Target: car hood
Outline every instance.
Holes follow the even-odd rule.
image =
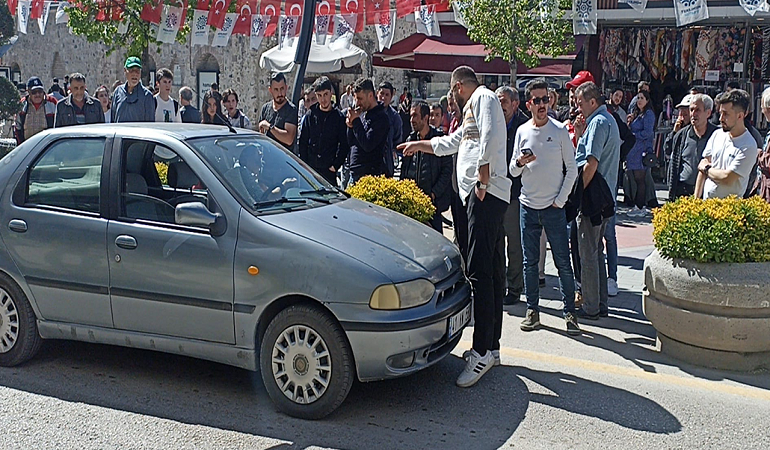
[[[444,279],[461,267],[462,263],[457,247],[433,229],[410,218],[382,207],[354,199],[344,201],[321,207],[259,217],[266,222],[341,252],[366,264],[382,273],[394,282],[408,281],[417,278],[426,278],[435,283]]]

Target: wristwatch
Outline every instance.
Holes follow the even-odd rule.
[[[708,171],[713,167],[711,166],[713,165],[709,164],[705,166],[703,173],[706,175],[708,175]]]
[[[476,186],[479,190],[486,190],[487,188],[487,184],[484,184],[479,181],[477,181]]]

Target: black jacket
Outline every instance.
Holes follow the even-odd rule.
[[[382,103],[379,104],[353,121],[352,128],[347,128],[347,136],[350,147],[350,169],[355,179],[368,175],[386,175],[388,166],[385,158],[390,156],[387,144],[390,127],[390,120]]]
[[[322,111],[316,103],[303,118],[300,126],[301,132],[299,139],[299,157],[313,168],[326,171],[332,166],[339,170],[346,158],[350,150],[348,142],[345,118],[341,111],[333,107],[329,112]]]
[[[201,123],[202,118],[201,113],[199,109],[191,105],[190,105],[180,107],[180,113],[181,119],[183,123]]]
[[[506,155],[506,159],[507,167],[509,167],[513,156],[513,150],[515,142],[515,139],[518,128],[529,120],[521,111],[517,111],[515,116],[512,119],[512,124],[507,128]],[[507,171],[507,177],[512,180],[511,197],[511,201],[518,201],[522,189],[521,176],[516,177],[510,176],[510,171]]]
[[[601,225],[603,219],[614,216],[615,212],[615,199],[606,181],[600,173],[596,171],[590,183],[584,189],[582,178],[584,165],[578,169],[578,177],[565,207],[567,221],[570,222],[576,218],[579,212],[589,217],[593,226],[597,226]]]
[[[681,171],[682,171],[682,155],[688,136],[692,129],[692,125],[687,125],[674,134],[672,139],[666,141],[666,152],[670,151],[670,161],[667,176],[667,183],[669,190],[669,200],[672,201],[676,199],[679,188]],[[707,128],[703,138],[707,142],[713,133],[718,127],[710,122],[707,122]],[[698,163],[702,157],[698,157]]]
[[[450,194],[452,191],[451,184],[453,165],[451,156],[440,157],[435,155],[419,152],[412,156],[405,156],[402,160],[400,180],[409,179],[414,180],[420,189],[428,196],[435,195],[433,202],[439,212],[443,212],[449,207],[451,200]],[[431,126],[429,132],[424,139],[428,140],[444,134]],[[409,142],[422,140],[416,131],[407,137]]]
[[[75,109],[72,103],[72,95],[70,94],[57,104],[54,127],[63,127],[67,126],[78,125]],[[95,98],[86,95],[83,109],[85,116],[85,124],[101,123],[105,123],[104,113],[100,102]]]

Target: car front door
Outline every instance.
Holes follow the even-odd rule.
[[[109,272],[105,242],[108,221],[103,215],[106,204],[106,178],[101,174],[109,172],[104,150],[112,145],[112,137],[65,137],[42,145],[44,149],[23,163],[14,180],[19,180],[12,191],[11,200],[0,212],[3,225],[0,229],[4,243],[34,296],[40,319],[105,327],[113,327],[108,290]]]
[[[107,243],[110,266],[110,285],[114,323],[118,329],[231,344],[235,342],[233,316],[233,261],[237,232],[237,213],[222,236],[213,236],[207,228],[176,225],[174,218],[175,204],[198,201],[228,218],[226,212],[219,207],[207,185],[217,183],[206,167],[189,149],[176,147],[170,142],[163,144],[141,139],[124,139],[115,143],[111,189],[116,209],[111,213],[117,218],[110,220],[107,231]]]

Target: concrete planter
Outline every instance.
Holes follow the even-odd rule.
[[[699,263],[687,260],[674,260],[661,256],[656,249],[645,261],[644,272],[646,289],[643,298],[644,313],[657,332],[659,349],[664,353],[692,364],[727,370],[746,371],[770,368],[770,275],[770,263],[744,263],[740,264],[716,263]]]

